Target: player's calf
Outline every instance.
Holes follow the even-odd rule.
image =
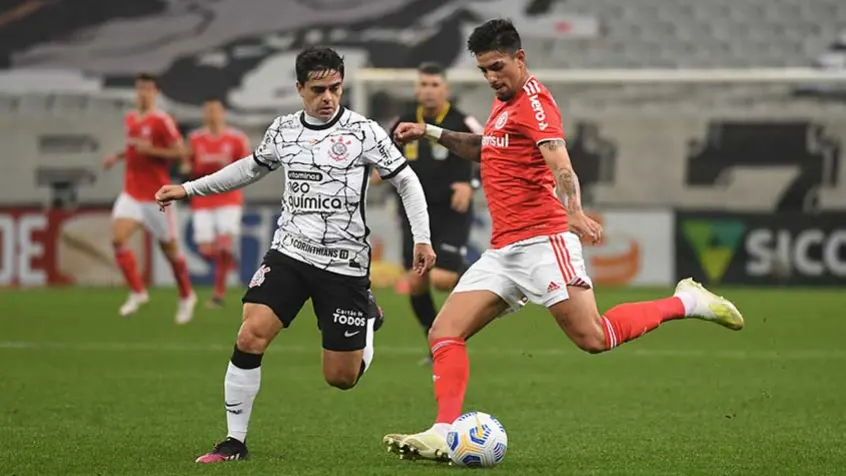
[[[324,350],[323,355],[323,370],[324,378],[328,385],[341,390],[348,390],[353,388],[358,382],[360,377],[364,372],[365,365],[362,359],[362,351],[342,352],[336,352]]]
[[[363,329],[359,331],[345,330],[341,333],[324,328],[323,341],[324,348],[322,357],[324,378],[330,386],[343,390],[348,390],[356,386],[371,364],[374,356],[374,335],[377,322],[382,319],[381,312],[371,295],[370,303],[375,309],[370,310],[373,317],[368,317]]]

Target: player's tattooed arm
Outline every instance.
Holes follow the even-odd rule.
[[[421,139],[425,137],[434,140],[462,158],[475,162],[480,162],[481,158],[482,135],[474,133],[458,132],[441,128],[435,125],[409,122],[400,122],[393,130],[393,136],[397,144],[403,144]]]
[[[552,171],[556,182],[556,194],[569,213],[573,214],[582,211],[581,195],[581,191],[578,177],[574,170],[566,148],[566,142],[562,139],[555,139],[542,142],[539,146],[541,152],[545,160]]]
[[[438,141],[442,145],[457,155],[467,160],[475,162],[480,162],[481,158],[482,135],[473,133],[457,132],[444,129]]]

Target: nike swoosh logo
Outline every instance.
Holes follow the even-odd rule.
[[[234,407],[242,404],[242,402],[232,403],[226,403],[225,401],[225,407],[230,408],[230,407]]]
[[[344,336],[348,338],[356,335],[360,333],[362,331],[358,331],[352,332],[346,331],[344,334]]]

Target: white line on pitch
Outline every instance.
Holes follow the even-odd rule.
[[[114,342],[71,342],[49,341],[0,341],[0,350],[51,350],[114,352],[153,351],[170,352],[229,352],[232,348],[232,344],[192,343]],[[846,351],[838,350],[750,350],[658,349],[635,349],[629,350],[624,348],[620,354],[638,357],[673,357],[737,359],[782,360],[846,359]],[[480,355],[549,356],[577,355],[582,353],[572,348],[514,349],[471,348],[468,353]],[[424,352],[424,346],[380,346],[377,341],[376,352],[381,354],[416,355]],[[271,347],[271,352],[294,353],[317,353],[320,349],[319,345],[309,346],[290,346],[281,341]]]

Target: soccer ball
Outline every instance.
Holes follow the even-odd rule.
[[[463,415],[454,421],[447,435],[448,454],[453,464],[465,467],[492,467],[503,461],[507,446],[507,437],[505,429],[499,421],[491,415],[480,412],[471,412]]]

